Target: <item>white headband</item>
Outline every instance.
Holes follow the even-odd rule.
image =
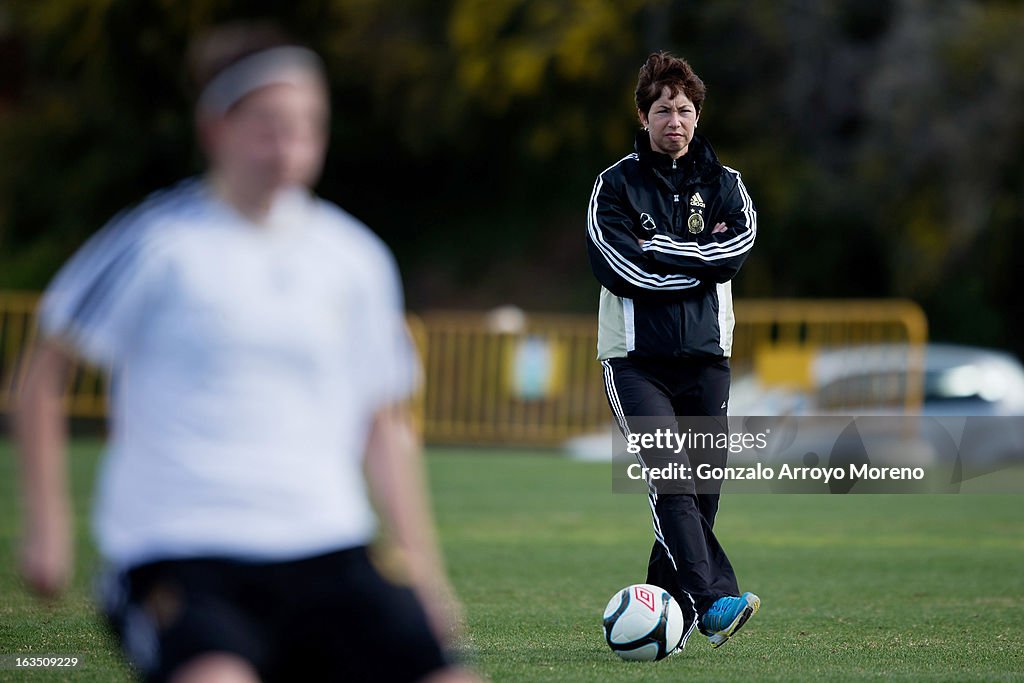
[[[246,95],[260,88],[277,84],[302,84],[310,82],[311,78],[322,82],[324,77],[323,63],[315,53],[305,48],[293,46],[282,46],[268,49],[248,56],[229,66],[211,79],[199,96],[197,107],[200,112],[221,116],[225,114],[231,107]]]

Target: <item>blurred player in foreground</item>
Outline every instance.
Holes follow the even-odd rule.
[[[401,404],[414,388],[418,365],[404,325],[399,278],[390,252],[363,224],[308,191],[320,172],[328,137],[328,92],[318,56],[262,26],[233,25],[216,29],[197,43],[191,56],[200,91],[195,120],[210,171],[151,196],[97,233],[59,272],[44,295],[39,313],[41,339],[28,364],[16,416],[26,505],[22,574],[34,591],[51,596],[66,586],[73,566],[62,399],[69,368],[77,355],[106,368],[111,376],[110,435],[96,497],[93,526],[101,553],[111,569],[101,577],[101,602],[129,658],[148,681],[472,680],[472,674],[451,664],[443,650],[457,630],[458,609],[442,569],[417,448]],[[370,562],[367,547],[377,533],[370,497],[408,566],[410,590],[384,579]]]

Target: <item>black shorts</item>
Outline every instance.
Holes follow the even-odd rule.
[[[102,590],[103,606],[128,658],[147,681],[164,681],[180,666],[200,655],[212,652],[235,653],[252,664],[263,681],[414,681],[450,664],[428,625],[425,613],[411,590],[387,581],[372,564],[363,546],[295,561],[256,563],[214,558],[160,561],[139,566],[114,576]]]

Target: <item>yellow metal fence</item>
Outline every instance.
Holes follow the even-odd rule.
[[[585,315],[524,315],[510,323],[488,313],[432,312],[407,318],[423,362],[424,383],[414,405],[427,442],[552,444],[608,426],[610,420],[600,365],[595,361],[596,317]],[[888,343],[905,344],[918,361],[928,334],[924,315],[915,303],[898,300],[737,300],[733,360],[734,373],[759,372],[767,382],[788,379],[799,385],[809,358],[822,349]],[[22,355],[34,336],[35,293],[0,292],[0,413],[10,409]],[[85,367],[77,368],[67,393],[67,409],[72,416],[102,417],[105,407],[105,385],[100,373]],[[921,405],[921,367],[913,362],[899,380],[899,398],[910,412]]]
[[[0,290],[0,414],[9,412],[20,377],[24,370],[25,352],[31,346],[36,334],[35,311],[39,296],[35,293],[6,291]],[[65,408],[71,417],[98,418],[106,416],[106,378],[100,371],[80,363],[72,371],[65,397]]]
[[[885,402],[910,414],[919,412],[923,398],[925,347],[928,337],[927,320],[920,306],[911,301],[898,299],[858,300],[755,299],[736,302],[736,329],[732,361],[734,376],[750,370],[767,383],[787,384],[804,390],[825,389],[832,391],[828,404],[817,407],[838,410],[862,407],[865,402]],[[873,384],[869,392],[855,391],[853,384],[816,387],[809,367],[821,352],[843,348],[848,354],[843,358],[844,372],[853,378],[861,371]],[[881,345],[897,346],[898,369],[881,372],[871,366],[874,350]]]
[[[596,320],[593,316],[529,315],[520,329],[504,330],[495,326],[492,315],[436,311],[422,316],[426,343],[419,346],[424,355],[425,378],[422,417],[426,440],[450,442],[493,442],[556,443],[571,436],[599,428],[610,421],[600,365],[596,361]]]

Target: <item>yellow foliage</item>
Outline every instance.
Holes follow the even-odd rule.
[[[473,97],[495,111],[502,111],[514,100],[535,97],[545,90],[547,77],[555,77],[568,82],[600,81],[606,73],[611,59],[635,49],[632,31],[627,29],[640,9],[649,3],[642,0],[615,2],[611,0],[458,0],[453,6],[448,22],[448,36],[457,66],[458,83]]]

